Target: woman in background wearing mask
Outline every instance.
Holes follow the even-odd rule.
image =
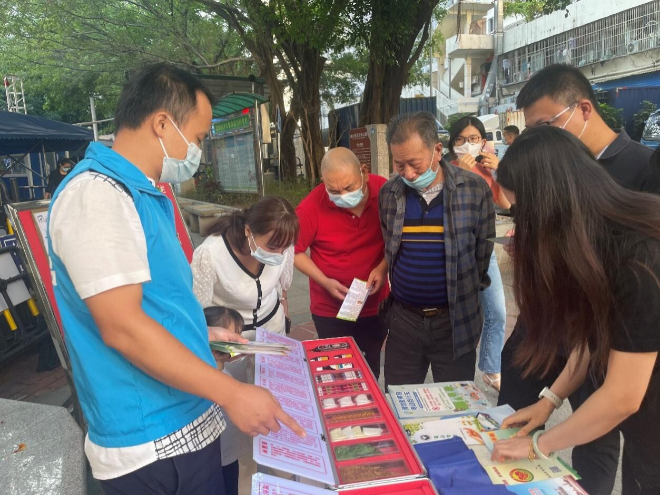
[[[491,283],[489,287],[480,293],[480,300],[484,315],[484,323],[480,346],[478,366],[483,373],[485,383],[499,391],[501,383],[501,353],[503,348],[506,319],[506,305],[503,284],[494,249],[490,261],[488,273]],[[510,204],[494,177],[492,172],[497,170],[499,161],[495,154],[483,151],[487,141],[485,129],[482,122],[476,117],[468,116],[459,120],[452,126],[449,144],[449,152],[452,164],[481,176],[491,188],[495,204],[504,209],[510,209]]]
[[[297,217],[292,207],[285,199],[277,197],[264,197],[248,208],[220,218],[210,229],[209,236],[194,252],[192,264],[194,292],[203,307],[220,306],[237,310],[245,320],[243,336],[253,340],[256,327],[262,327],[270,332],[284,334],[288,315],[286,292],[291,285],[293,273],[293,245],[297,240],[299,228]]]

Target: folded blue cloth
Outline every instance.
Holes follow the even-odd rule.
[[[447,440],[423,443],[414,446],[428,473],[429,477],[441,495],[512,495],[503,485],[493,485],[491,481],[474,454],[465,444],[461,438],[455,437]]]

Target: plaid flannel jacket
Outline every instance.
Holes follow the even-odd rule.
[[[486,182],[477,175],[454,166],[443,159],[441,163],[444,174],[444,234],[449,311],[453,332],[454,357],[458,358],[476,348],[482,331],[482,314],[479,299],[479,291],[488,287],[490,283],[487,273],[494,244],[486,239],[495,237],[495,215],[492,193]],[[385,250],[391,281],[393,265],[396,260],[402,235],[406,202],[406,186],[400,176],[396,175],[387,182],[380,191],[379,200],[380,221],[385,241]]]

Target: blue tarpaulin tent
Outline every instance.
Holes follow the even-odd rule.
[[[11,112],[1,111],[0,116],[0,165],[4,160],[4,169],[0,170],[0,177],[8,188],[11,184],[5,180],[9,177],[13,177],[20,191],[18,200],[39,199],[42,195],[48,173],[45,153],[50,152],[81,152],[93,138],[93,131],[72,125],[40,117]],[[7,199],[7,194],[0,185],[0,197],[4,203]]]
[[[34,116],[11,112],[1,111],[0,116],[0,154],[23,154],[35,150],[42,151],[42,146],[49,151],[68,151],[80,148],[93,140],[93,131],[68,124]]]

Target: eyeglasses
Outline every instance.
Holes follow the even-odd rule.
[[[575,105],[576,105],[580,102],[575,102],[570,105],[554,116],[550,119],[546,121],[540,122],[534,125],[533,127],[548,126],[552,125],[555,122],[564,114]]]
[[[483,138],[479,135],[472,135],[468,137],[460,136],[456,136],[454,143],[456,146],[460,146],[464,144],[466,141],[471,144],[476,144],[480,142]]]

